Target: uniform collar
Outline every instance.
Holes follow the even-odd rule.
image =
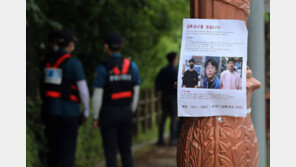
[[[61,55],[66,54],[70,54],[68,51],[63,48],[62,49],[61,48],[59,52],[60,54]]]
[[[114,53],[116,54],[113,54],[109,57],[113,58],[116,58],[121,57],[121,54],[119,53]]]

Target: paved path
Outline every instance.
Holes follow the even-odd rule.
[[[156,140],[151,140],[151,141],[138,145],[133,146],[133,150],[134,164],[135,167],[177,167],[176,160],[176,154],[177,150],[176,146],[155,146]],[[100,162],[100,163],[94,166],[95,167],[105,167],[105,162]],[[118,162],[120,162],[120,157],[118,154]],[[168,136],[167,134],[164,136]]]
[[[139,153],[139,155],[134,158],[134,161],[135,167],[177,167],[176,160],[176,151],[177,151],[176,147],[170,146],[166,146],[160,147],[152,146],[152,147]]]

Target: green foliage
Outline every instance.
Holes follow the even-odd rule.
[[[41,1],[27,0],[27,73],[30,74],[27,78],[27,85],[33,91],[28,91],[29,96],[38,91],[38,83],[36,84],[37,77],[40,73],[38,67],[41,55],[45,53],[46,49],[46,42],[48,33],[54,29],[69,28],[73,29],[78,40],[73,54],[81,60],[86,74],[87,80],[90,86],[93,79],[94,69],[102,59],[106,57],[103,49],[103,45],[102,41],[105,33],[109,31],[114,31],[122,34],[125,46],[122,52],[123,56],[129,57],[138,64],[142,81],[142,88],[152,87],[153,83],[156,74],[166,63],[165,55],[170,51],[179,51],[181,41],[182,19],[189,16],[189,2],[186,0],[155,0],[151,1],[145,0],[127,0],[123,1],[119,0],[90,0],[86,1],[76,0],[69,0],[57,1],[47,0]]]
[[[35,142],[34,143],[34,138],[35,136],[33,132],[29,130],[28,126],[26,126],[26,166],[28,167],[32,167],[40,165],[40,160],[39,158],[35,158],[33,157],[38,157],[38,151],[39,149]]]
[[[47,152],[47,148],[45,146],[47,141],[44,135],[44,126],[41,119],[41,111],[40,113],[41,107],[41,102],[40,98],[37,98],[35,102],[30,98],[27,98],[26,117],[26,123],[27,121],[26,130],[26,166],[29,167],[42,166],[46,161],[44,156]]]
[[[94,130],[92,127],[92,121],[90,118],[85,126],[80,126],[78,134],[77,142],[76,155],[76,162],[75,162],[77,166],[92,166],[96,163],[103,159],[103,149],[101,135],[99,130]],[[93,114],[92,110],[90,110],[90,116],[94,115]]]
[[[265,12],[264,17],[265,22],[270,22],[270,13],[266,13]]]
[[[34,21],[35,22],[41,26],[48,24],[52,27],[56,29],[62,29],[62,25],[59,23],[47,17],[46,15],[39,7],[35,2],[34,0],[28,0],[26,4],[26,10],[27,12],[32,14],[31,16]],[[28,27],[28,23],[27,21],[27,25]]]
[[[27,98],[26,119],[27,124],[26,129],[26,166],[29,167],[43,166],[47,163],[46,160],[46,154],[48,153],[48,149],[46,145],[47,144],[47,140],[44,133],[45,127],[43,122],[41,118],[41,100],[38,96],[37,99],[33,101],[31,98]],[[103,153],[102,140],[100,135],[99,130],[95,131],[92,128],[92,120],[89,120],[85,126],[80,126],[78,134],[77,142],[76,157],[76,164],[79,166],[92,166],[103,158]],[[92,109],[90,114],[92,116]]]

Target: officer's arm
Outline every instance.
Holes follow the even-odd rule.
[[[103,88],[101,88],[95,87],[93,93],[92,102],[93,112],[93,116],[94,120],[98,120],[100,111],[101,109],[103,98],[103,90],[104,92]]]
[[[134,91],[133,100],[131,104],[131,108],[134,113],[136,110],[139,97],[140,86],[141,82],[140,77],[138,66],[133,62],[131,63],[132,69],[132,78],[134,85],[133,89]]]
[[[93,89],[94,89],[92,98],[93,116],[93,117],[95,121],[98,120],[99,116],[99,113],[101,109],[103,100],[103,90],[105,83],[105,79],[107,75],[107,73],[106,69],[103,65],[99,65],[96,69],[95,72],[93,84]],[[96,121],[95,124],[97,123]]]
[[[88,87],[86,81],[87,80],[79,80],[81,81],[77,81],[77,85],[79,93],[79,95],[84,107],[84,116],[87,117],[89,116],[89,92]]]
[[[132,111],[135,112],[137,107],[139,96],[140,87],[141,86],[138,85],[134,86],[133,91],[134,89],[134,93],[133,100],[131,106],[132,107]]]
[[[84,116],[87,117],[89,116],[89,92],[86,80],[85,79],[83,67],[80,61],[73,59],[75,60],[71,62],[73,63],[74,76],[79,93],[79,95],[84,107]]]

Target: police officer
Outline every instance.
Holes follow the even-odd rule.
[[[94,88],[93,97],[93,103],[94,119],[93,126],[95,130],[100,127],[107,166],[108,167],[117,167],[117,148],[119,148],[123,167],[133,167],[133,161],[131,148],[132,140],[133,112],[135,112],[137,104],[139,92],[140,78],[138,68],[136,64],[127,58],[123,58],[120,53],[123,46],[121,36],[116,33],[108,33],[105,38],[104,44],[104,48],[109,57],[96,67],[95,74],[95,78],[93,84]]]
[[[194,70],[195,61],[193,58],[189,60],[189,66],[190,66],[189,70],[185,71],[182,80],[183,78],[182,87],[191,88],[197,88],[198,86],[198,78],[199,74]]]
[[[158,74],[155,80],[156,90],[161,93],[162,109],[162,117],[159,125],[159,129],[158,140],[157,145],[163,145],[165,144],[163,136],[164,134],[164,126],[167,118],[169,115],[171,119],[170,144],[171,145],[177,145],[177,92],[175,88],[174,89],[174,84],[177,80],[177,76],[178,72],[176,67],[178,63],[177,54],[176,52],[171,52],[166,56],[169,63],[166,67],[162,68],[160,72]]]
[[[58,43],[58,39],[60,36],[60,31],[55,30],[55,31],[50,32],[48,38],[48,45],[47,43],[48,49],[47,47],[46,53],[41,56],[40,71],[43,71],[44,66],[45,68],[46,61],[47,61],[49,57],[53,57],[57,56],[59,49]],[[41,76],[40,74],[40,82],[41,80],[39,87],[40,85],[40,93],[42,101],[44,101],[46,100],[45,96],[44,87],[44,77],[43,72]],[[47,104],[43,103],[41,109],[41,116],[43,121],[47,121],[47,114],[45,110]],[[47,132],[46,134],[48,134]]]
[[[47,117],[46,126],[49,145],[49,166],[52,167],[60,166],[65,167],[74,167],[76,143],[80,113],[79,104],[81,100],[84,107],[83,117],[84,115],[84,122],[86,122],[89,114],[89,93],[81,62],[71,56],[71,52],[73,52],[75,46],[73,32],[70,30],[64,30],[60,32],[58,40],[59,49],[57,53],[45,57],[43,69],[44,74],[42,92],[45,97],[44,100],[45,105],[44,109]]]

